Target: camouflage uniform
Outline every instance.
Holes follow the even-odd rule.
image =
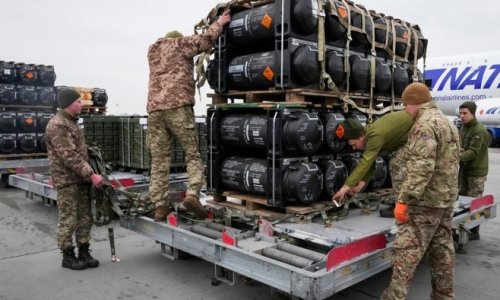
[[[175,137],[179,140],[186,154],[187,169],[189,178],[189,183],[187,193],[197,197],[204,182],[203,163],[199,152],[193,112],[195,87],[193,76],[194,65],[193,60],[194,56],[212,48],[216,40],[222,31],[222,26],[215,21],[204,34],[177,38],[161,38],[151,45],[148,52],[148,56],[150,71],[147,110],[149,115],[148,122],[148,133],[147,137],[152,159],[151,179],[149,189],[150,198],[156,207],[166,204],[168,193],[168,180],[171,157],[171,144]]]
[[[76,242],[78,246],[89,242],[92,224],[92,218],[90,206],[89,190],[90,186],[90,176],[94,173],[88,162],[89,158],[84,138],[76,122],[78,118],[72,116],[61,109],[48,123],[45,134],[48,155],[52,179],[58,192],[57,201],[59,213],[58,232],[58,248],[63,250],[73,246],[73,233],[76,237]]]
[[[431,299],[454,299],[453,279],[455,258],[451,227],[453,208],[454,203],[458,196],[459,136],[456,128],[439,110],[434,102],[428,102],[421,107],[404,149],[406,158],[406,175],[400,189],[400,201],[408,205],[408,222],[397,225],[397,230],[392,261],[393,265],[393,272],[390,285],[382,294],[381,299],[405,299],[415,270],[427,250],[428,252],[432,283]]]

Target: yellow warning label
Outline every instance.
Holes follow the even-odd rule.
[[[274,77],[274,73],[270,67],[269,66],[267,67],[266,68],[263,73],[263,76],[270,81],[272,81]]]
[[[270,29],[272,24],[273,19],[272,19],[271,15],[270,17],[267,13],[263,16],[261,23],[261,25],[267,29]]]

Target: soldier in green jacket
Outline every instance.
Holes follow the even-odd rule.
[[[461,145],[459,186],[460,190],[459,194],[467,196],[476,197],[482,196],[484,190],[484,186],[488,172],[488,143],[489,135],[485,127],[475,119],[475,114],[477,106],[473,101],[467,101],[459,106],[459,114],[463,125],[460,131]],[[471,229],[469,240],[477,240],[480,238],[479,231],[479,226]],[[459,245],[458,251],[463,251],[462,245]]]
[[[377,120],[372,124],[368,125],[366,130],[357,120],[349,118],[343,124],[345,132],[343,138],[354,150],[364,150],[359,164],[349,176],[340,190],[333,196],[333,200],[341,204],[344,200],[346,193],[356,193],[361,191],[374,173],[375,167],[375,162],[380,153],[384,151],[396,151],[391,160],[390,167],[391,177],[393,181],[393,186],[397,186],[401,176],[398,175],[401,163],[399,158],[401,156],[398,150],[406,143],[407,139],[408,133],[414,122],[412,116],[405,111],[390,112]],[[392,216],[392,212],[393,208],[389,208],[390,214],[386,214],[381,211],[381,215],[386,216]]]

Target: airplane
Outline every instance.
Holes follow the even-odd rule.
[[[427,59],[424,72],[425,83],[430,87],[432,95],[438,106],[445,114],[451,118],[456,118],[459,106],[466,101],[473,101],[477,104],[476,116],[477,120],[483,124],[487,129],[490,136],[490,146],[500,143],[500,51],[490,51],[488,52],[482,52],[441,57],[435,57]]]

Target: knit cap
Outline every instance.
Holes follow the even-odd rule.
[[[57,93],[57,100],[59,107],[59,108],[63,109],[67,107],[73,103],[75,101],[80,98],[80,93],[71,88],[61,88]]]
[[[431,101],[432,99],[429,89],[425,84],[418,82],[413,82],[406,87],[402,94],[402,100],[404,105],[416,105],[425,103]]]

